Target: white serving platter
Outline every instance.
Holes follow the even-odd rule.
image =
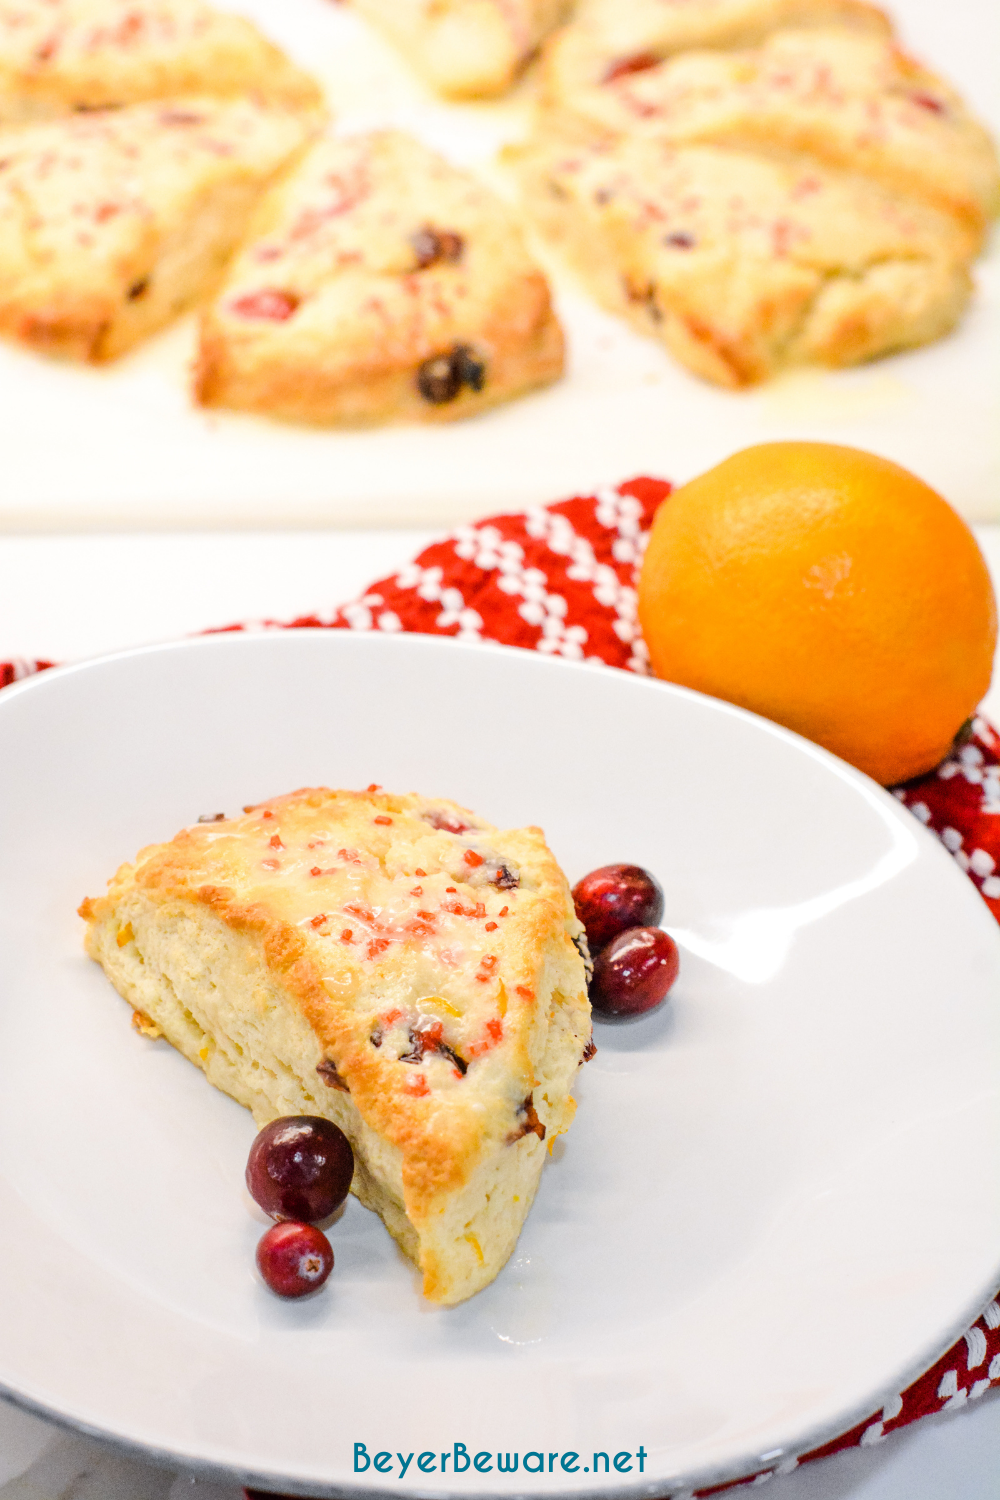
[[[315,431],[191,406],[187,371],[195,348],[195,318],[184,320],[112,366],[96,370],[57,364],[7,344],[0,345],[0,530],[446,525],[496,510],[547,501],[644,472],[682,481],[754,441],[806,437],[859,445],[901,462],[938,487],[968,518],[1000,519],[1000,245],[995,243],[977,269],[978,293],[962,324],[949,338],[929,347],[854,370],[798,372],[751,392],[729,393],[700,382],[676,365],[661,347],[598,309],[567,274],[544,255],[569,340],[569,373],[556,386],[473,420],[446,426],[399,425],[364,431]],[[324,81],[342,130],[393,124],[412,131],[456,160],[483,170],[503,191],[510,191],[490,165],[500,145],[523,136],[529,118],[530,86],[499,103],[449,106],[433,98],[393,50],[346,7],[327,0],[231,0]],[[903,41],[957,83],[976,109],[1000,134],[1000,10],[992,0],[894,0]]]
[[[888,794],[823,751],[752,715],[669,685],[509,650],[425,639],[303,631],[200,639],[54,671],[0,695],[0,1197],[0,1389],[29,1407],[163,1461],[305,1495],[660,1496],[786,1460],[874,1412],[960,1335],[1000,1281],[1000,1011],[1000,934],[983,903],[937,842]],[[264,1224],[242,1188],[252,1120],[167,1045],[142,1039],[100,970],[83,956],[76,905],[140,847],[195,819],[304,784],[367,785],[453,796],[501,825],[540,822],[571,879],[608,860],[631,859],[652,868],[666,889],[666,923],[682,947],[682,975],[666,1008],[634,1024],[597,1027],[598,1055],[579,1076],[577,1123],[554,1151],[514,1257],[492,1286],[456,1310],[431,1307],[378,1219],[352,1201],[332,1235],[338,1266],[324,1292],[299,1304],[281,1303],[255,1277],[252,1252]],[[559,1455],[545,1474],[440,1473],[439,1456],[459,1443],[475,1452]],[[431,1471],[355,1472],[355,1443],[373,1452],[431,1454]],[[631,1455],[631,1468],[605,1475],[595,1452]]]

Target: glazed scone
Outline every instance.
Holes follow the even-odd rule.
[[[478,181],[403,133],[381,133],[320,141],[263,202],[248,244],[234,262],[216,303],[204,314],[196,379],[196,393],[201,402],[311,423],[363,423],[398,418],[446,420],[471,414],[555,379],[562,371],[563,343],[545,278],[529,256],[513,214]]]
[[[419,73],[437,92],[452,98],[483,97],[502,93],[512,84],[528,58],[569,9],[569,0],[351,0],[352,6],[389,36]]]
[[[861,173],[894,190],[951,212],[979,233],[1000,208],[1000,172],[991,138],[950,87],[901,51],[889,38],[847,29],[812,29],[777,31],[757,49],[740,51],[691,51],[645,67],[622,71],[565,96],[549,95],[550,121],[560,131],[609,138],[625,135],[653,136],[679,143],[712,143],[741,149],[803,153],[827,165]]]
[[[0,331],[42,352],[94,362],[113,358],[213,291],[263,189],[309,136],[302,115],[245,102],[184,99],[74,116],[0,133]]]
[[[77,110],[119,106],[185,94],[224,97],[246,95],[291,107],[318,107],[322,101],[318,85],[243,17],[215,10],[200,0],[0,0],[0,125],[53,117]]]
[[[555,32],[543,49],[543,90],[561,100],[630,70],[644,68],[674,54],[693,49],[754,47],[776,30],[789,28],[840,27],[889,37],[892,25],[883,11],[865,0],[580,0],[568,24]]]
[[[541,228],[564,252],[599,300],[660,340],[693,372],[724,386],[741,386],[760,380],[791,363],[847,365],[934,339],[953,327],[969,296],[972,238],[951,216],[895,195],[866,179],[799,162],[767,159],[713,146],[675,146],[653,139],[627,139],[605,145],[538,144],[524,152],[521,168],[529,204]]]
[[[346,1131],[357,1155],[353,1192],[374,1211],[423,1273],[424,1295],[439,1303],[457,1303],[489,1284],[510,1256],[538,1184],[548,1143],[568,1128],[576,1108],[570,1092],[579,1064],[593,1051],[583,956],[586,947],[565,879],[537,827],[501,832],[453,803],[411,795],[307,789],[261,804],[230,820],[200,822],[120,868],[103,897],[83,902],[88,949],[132,1008],[138,1030],[166,1037],[216,1085],[250,1109],[260,1127],[277,1116],[318,1113]]]

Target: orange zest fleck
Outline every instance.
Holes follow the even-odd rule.
[[[126,922],[118,931],[116,938],[117,946],[122,947],[134,939],[134,933],[130,922]]]

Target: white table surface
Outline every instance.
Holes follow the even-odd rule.
[[[70,660],[245,619],[288,618],[314,611],[323,613],[403,563],[432,538],[427,531],[235,533],[0,536],[0,659],[17,656]],[[772,1500],[1000,1500],[1000,1398],[992,1392],[971,1408],[924,1421],[872,1448],[854,1450],[770,1482]],[[155,1469],[27,1415],[0,1401],[0,1500],[224,1500],[241,1500],[240,1488]],[[1000,592],[1000,527],[983,525],[977,531]],[[985,701],[986,712],[1000,720],[1000,682]]]

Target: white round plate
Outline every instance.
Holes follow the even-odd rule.
[[[824,752],[751,715],[667,685],[524,653],[420,638],[305,631],[201,640],[131,653],[52,673],[0,694],[0,1387],[30,1407],[193,1469],[220,1467],[273,1489],[308,1494],[656,1496],[747,1472],[823,1441],[871,1412],[960,1335],[1000,1277],[1000,933],[977,895],[940,847],[894,799]],[[252,1120],[167,1045],[137,1036],[125,1006],[83,952],[75,906],[142,846],[196,819],[305,784],[366,785],[455,797],[501,825],[540,822],[570,878],[623,858],[652,868],[666,890],[666,924],[682,945],[682,975],[666,1008],[636,1024],[597,1027],[598,1057],[579,1075],[577,1123],[553,1153],[514,1257],[492,1286],[456,1310],[431,1307],[378,1219],[353,1202],[333,1232],[337,1269],[323,1294],[289,1306],[267,1293],[252,1268],[261,1223],[242,1187]],[[355,1444],[387,1463],[355,1472]],[[453,1471],[457,1443],[482,1466]],[[497,1473],[496,1454],[519,1455],[518,1472]]]

